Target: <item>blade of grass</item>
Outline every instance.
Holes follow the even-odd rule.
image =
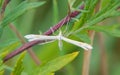
[[[56,24],[58,21],[58,7],[57,0],[53,0],[53,16],[54,16],[53,20],[53,24]]]

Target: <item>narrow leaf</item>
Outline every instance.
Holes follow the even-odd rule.
[[[74,31],[78,29],[82,26],[83,26],[86,21],[88,20],[87,17],[90,11],[90,3],[93,1],[91,0],[86,0],[85,3],[84,11],[85,10],[89,12],[82,12],[80,17],[79,21],[74,23],[74,25],[72,29],[72,31]]]
[[[58,21],[58,4],[57,0],[53,0],[53,11],[54,15],[53,13],[54,19],[53,20],[53,24],[56,24]]]
[[[13,50],[20,45],[20,41],[12,41],[14,40],[4,43],[6,44],[1,43],[3,44],[0,44],[0,47],[1,51],[0,52],[3,51],[8,51],[8,52],[12,50]]]
[[[4,70],[2,58],[0,54],[0,75],[3,75],[4,72],[3,68]]]
[[[113,16],[113,12],[117,10],[116,9],[120,6],[120,3],[119,2],[115,2],[112,4],[112,8],[111,5],[106,6],[105,8],[101,9],[101,11],[100,11],[89,20],[88,19],[87,25],[95,25],[95,24],[100,22],[107,18],[108,18]],[[109,6],[109,11],[108,9]],[[110,7],[111,7],[111,8],[110,9]]]
[[[12,71],[11,75],[21,75],[22,72],[24,68],[23,65],[23,59],[25,55],[26,52],[23,52],[20,56],[18,60],[17,59],[17,63],[16,63],[13,71]]]
[[[40,66],[39,73],[38,75],[48,75],[48,74],[56,71],[60,69],[70,62],[74,59],[75,59],[75,58],[78,54],[80,52],[76,52],[62,56],[59,57],[53,60],[52,60],[43,66],[41,68]]]
[[[3,58],[10,52],[7,51],[3,51],[5,52],[1,52],[0,57]]]
[[[110,16],[113,17],[120,16],[120,11],[113,11]]]
[[[4,70],[0,70],[0,75],[4,75]]]
[[[3,0],[0,0],[0,9],[2,6]],[[1,8],[0,10],[1,12]]]
[[[70,3],[70,8],[72,8],[74,4],[76,1],[77,0],[68,0],[69,5]]]
[[[110,4],[110,0],[101,0],[101,8],[105,7],[109,2]]]
[[[3,29],[0,25],[0,39],[3,31]]]
[[[114,25],[110,26],[91,26],[87,29],[94,30],[99,32],[103,32],[116,37],[120,37],[120,30],[118,29],[117,29],[119,25]]]
[[[47,75],[56,75],[54,73],[50,73]]]
[[[29,3],[26,1],[23,2],[16,7],[14,8],[16,9],[14,9],[9,13],[6,15],[5,16],[3,20],[2,20],[0,24],[3,28],[4,27],[8,24],[15,20],[17,18],[28,10],[34,8],[35,8],[44,4],[45,2],[44,1],[40,2],[33,2]]]
[[[82,31],[78,33],[73,34],[81,40],[87,43],[90,43],[91,41],[89,37],[87,32],[86,31]]]

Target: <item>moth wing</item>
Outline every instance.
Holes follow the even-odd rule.
[[[28,41],[40,40],[40,36],[42,35],[38,35],[30,34],[25,36],[24,36],[27,40],[28,38]]]

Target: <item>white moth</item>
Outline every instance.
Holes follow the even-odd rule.
[[[63,40],[67,42],[82,48],[85,50],[91,50],[92,48],[92,46],[86,43],[81,42],[69,39],[63,36],[61,32],[58,34],[60,35],[54,36],[40,35],[36,35],[32,34],[24,36],[27,40],[28,38],[28,41],[43,40],[59,40],[59,48],[61,45],[61,40]]]

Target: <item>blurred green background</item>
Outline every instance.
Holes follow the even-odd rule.
[[[55,0],[57,1],[58,9],[58,15],[59,15],[57,20],[55,20],[55,16],[53,10],[53,0],[27,0],[30,1],[46,1],[46,3],[40,7],[30,10],[25,13],[21,16],[13,23],[17,28],[18,30],[23,36],[29,34],[39,34],[39,32],[43,32],[47,30],[58,22],[68,14],[68,5],[67,0]],[[120,73],[120,38],[111,37],[111,36],[103,34],[104,38],[105,51],[106,53],[107,59],[105,59],[107,62],[107,69],[108,75],[119,75]],[[78,48],[78,47],[72,45],[64,42],[63,48],[64,52],[69,53],[80,50],[80,54],[79,55],[73,62],[69,64],[65,67],[59,71],[56,72],[56,75],[82,75],[82,71],[83,55],[83,50]],[[49,43],[41,45],[37,45],[33,47],[33,49],[37,56],[38,56],[42,63],[46,62],[56,57],[60,56],[61,53],[59,49],[57,41],[53,42],[55,43]],[[101,72],[101,58],[102,54],[101,53],[101,49],[99,46],[98,41],[99,43],[98,35],[96,35],[95,38],[93,46],[94,48],[92,51],[91,61],[90,66],[90,75],[102,75]],[[0,41],[3,43],[5,43],[9,41],[18,40],[19,40],[10,28],[7,26],[4,31],[4,32]],[[35,64],[29,55],[30,54],[27,54],[24,60],[24,66],[26,66],[25,70],[23,71],[32,72],[30,71],[36,67],[36,65]],[[11,1],[7,7],[9,13],[9,11],[10,11],[20,3],[25,0],[11,0]],[[111,18],[104,21],[102,24],[107,25],[111,24],[118,23],[120,22],[120,17],[114,17],[116,18]],[[8,64],[11,66],[13,66],[16,59],[16,57],[12,59],[11,63]],[[77,6],[79,3],[80,5],[81,0],[77,0],[74,6]],[[19,46],[21,46],[20,44]]]

